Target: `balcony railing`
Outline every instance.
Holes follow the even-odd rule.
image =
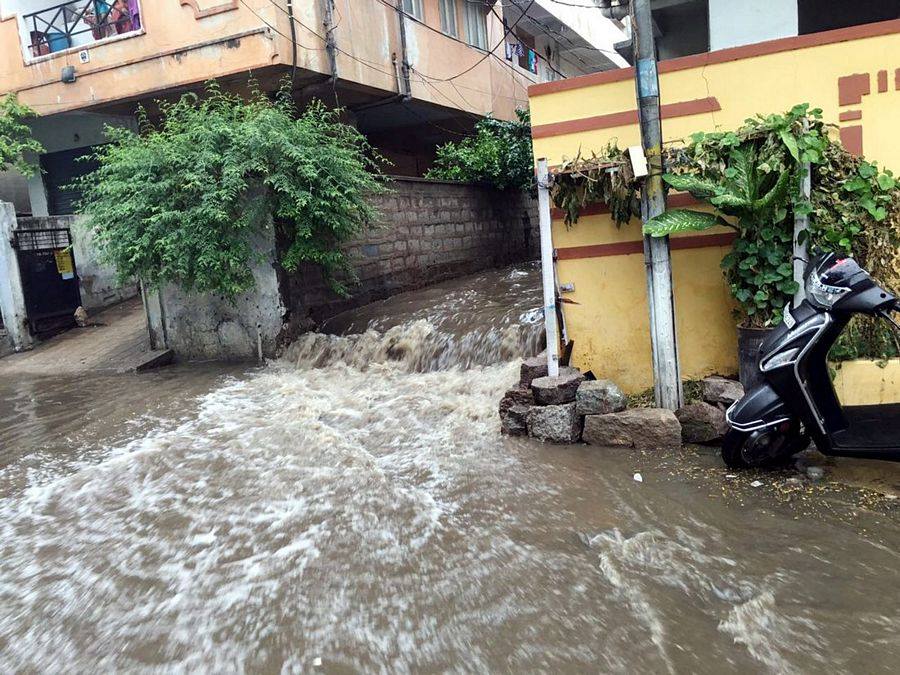
[[[30,38],[29,46],[32,56],[39,56],[89,44],[107,38],[136,31],[141,28],[140,7],[139,0],[73,0],[27,14],[22,17]]]

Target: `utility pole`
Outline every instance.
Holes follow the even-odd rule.
[[[333,18],[334,0],[322,0],[323,8],[323,26],[325,30],[325,35],[326,51],[329,61],[332,86],[336,83],[338,77],[337,54],[336,55],[337,47],[334,31],[335,27]]]
[[[408,59],[408,54],[406,28],[405,13],[403,9],[403,5],[402,0],[396,0],[396,9],[399,21],[399,33],[401,49],[401,74],[402,84],[400,93],[403,97],[404,102],[411,99],[410,66]]]
[[[794,297],[793,305],[794,309],[801,304],[805,297],[804,277],[809,255],[807,241],[809,225],[809,215],[795,215],[792,262],[793,266],[793,277],[798,286]],[[801,164],[800,196],[808,202],[811,196],[812,178],[810,161]],[[809,122],[807,118],[803,122],[804,130],[808,130]]]
[[[659,81],[650,0],[631,0],[631,18],[632,40],[635,65],[635,78],[642,146],[648,163],[649,174],[645,180],[641,196],[642,218],[644,223],[665,211],[666,205],[663,183],[662,134],[661,130]],[[647,278],[651,340],[656,406],[676,410],[682,406],[683,398],[677,342],[669,238],[644,235],[644,249]]]

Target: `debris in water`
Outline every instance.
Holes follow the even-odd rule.
[[[734,479],[738,477],[736,474],[727,474],[724,476],[728,479]]]
[[[320,657],[316,657],[313,661],[313,666],[318,667],[322,665],[322,658]]]
[[[639,473],[635,473],[633,477],[633,479],[637,482],[643,482],[643,479],[641,474]]]
[[[806,469],[807,476],[812,480],[818,480],[824,477],[825,473],[824,468],[816,466],[811,466]]]
[[[763,482],[758,480],[755,480],[749,484],[753,487],[756,488],[763,486]]]

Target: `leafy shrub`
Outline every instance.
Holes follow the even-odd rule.
[[[532,149],[530,116],[527,110],[516,110],[518,121],[503,121],[488,117],[482,119],[475,126],[474,135],[457,142],[450,142],[438,148],[435,164],[425,176],[432,179],[489,184],[499,189],[515,188],[528,191],[532,186],[534,179],[534,169]]]
[[[336,113],[315,102],[298,115],[288,95],[280,94],[274,101],[257,91],[248,99],[223,92],[216,83],[208,83],[204,99],[187,93],[174,103],[160,102],[161,120],[154,124],[142,108],[139,112],[140,133],[107,127],[108,143],[94,154],[100,168],[77,181],[83,196],[78,207],[94,230],[101,255],[116,267],[120,278],[140,277],[150,287],[169,282],[188,290],[219,293],[230,298],[254,286],[251,265],[261,257],[252,240],[271,226],[289,243],[280,263],[291,272],[304,260],[321,265],[336,291],[347,292],[336,276],[351,270],[339,246],[376,215],[366,197],[386,190],[369,145],[355,129],[340,122]]]
[[[24,175],[29,176],[33,175],[36,169],[34,165],[25,160],[25,154],[29,152],[34,153],[40,153],[44,151],[42,145],[32,137],[31,130],[25,121],[38,115],[28,106],[20,103],[14,94],[9,94],[0,101],[0,171],[14,168]]]

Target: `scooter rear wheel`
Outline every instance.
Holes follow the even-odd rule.
[[[761,432],[742,432],[731,428],[726,434],[723,440],[721,453],[725,465],[731,469],[742,469],[751,467],[770,468],[781,466],[788,462],[793,455],[803,449],[808,442],[808,438],[804,435],[791,430],[785,431],[771,429]]]

